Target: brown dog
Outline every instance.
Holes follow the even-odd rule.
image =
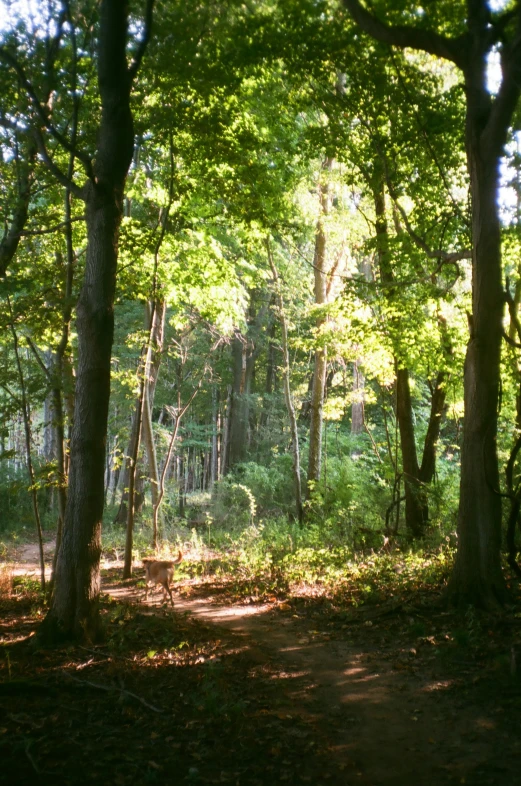
[[[145,595],[145,601],[148,597],[149,583],[153,585],[160,584],[163,589],[163,599],[165,602],[167,591],[170,596],[172,606],[174,605],[170,583],[172,579],[174,571],[174,566],[180,563],[183,558],[183,553],[179,551],[177,560],[157,560],[153,557],[145,558],[142,561],[145,571],[146,584]]]

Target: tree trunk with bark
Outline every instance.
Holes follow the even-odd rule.
[[[53,641],[72,638],[94,640],[101,636],[98,603],[100,588],[101,525],[104,497],[104,464],[110,390],[110,368],[114,323],[113,309],[115,290],[119,232],[123,211],[124,185],[133,153],[134,137],[130,98],[131,87],[148,40],[153,4],[148,3],[144,37],[131,65],[127,61],[128,27],[128,9],[126,3],[102,0],[100,7],[97,64],[101,111],[96,158],[93,163],[83,158],[89,178],[82,189],[75,186],[72,192],[84,199],[86,209],[87,245],[84,282],[77,305],[78,358],[73,429],[70,448],[69,488],[62,543],[56,567],[55,588],[51,606],[41,629],[42,637]],[[59,177],[53,162],[48,163],[55,173]]]
[[[473,249],[473,313],[469,321],[470,335],[464,366],[464,409],[465,413],[461,463],[460,504],[458,520],[458,552],[448,591],[452,600],[461,605],[473,603],[490,609],[506,600],[506,588],[500,562],[501,528],[501,502],[496,438],[500,377],[500,362],[504,300],[501,278],[501,252],[500,227],[497,202],[499,175],[499,156],[502,148],[491,149],[482,128],[481,105],[488,97],[467,89],[468,102],[467,117],[467,150],[471,181]],[[484,94],[486,90],[484,82],[481,87]]]
[[[407,531],[411,537],[418,538],[423,534],[428,518],[428,510],[427,499],[419,479],[420,468],[418,463],[408,368],[399,366],[400,360],[395,355],[396,383],[396,414],[399,430],[405,493],[405,518]],[[386,211],[386,197],[383,164],[376,158],[373,191],[378,264],[381,282],[384,286],[387,299],[391,302],[395,294],[393,285],[395,281],[394,273],[390,264],[388,226]]]
[[[161,363],[164,340],[166,309],[166,302],[162,300],[157,300],[149,306],[149,313],[153,323],[149,325],[150,335],[149,357],[147,359],[144,394],[145,398],[143,406],[143,423],[142,428],[144,445],[146,450],[151,490],[152,505],[156,506],[159,493],[159,473],[156,448],[152,427],[152,411],[155,391]]]
[[[500,360],[504,298],[501,277],[501,237],[498,205],[499,165],[508,130],[521,93],[521,8],[519,4],[492,15],[487,0],[467,0],[465,33],[453,39],[425,28],[387,25],[364,8],[358,0],[344,0],[344,4],[364,30],[377,39],[396,46],[419,49],[454,62],[463,73],[466,98],[465,140],[470,184],[472,219],[472,314],[469,318],[469,339],[464,370],[465,417],[461,464],[460,501],[458,521],[458,551],[448,590],[449,599],[460,606],[471,604],[487,608],[495,608],[504,602],[507,594],[500,558],[501,528],[501,505],[496,437],[500,379]],[[501,81],[495,97],[489,92],[487,84],[487,58],[494,47],[498,48],[501,60]]]
[[[324,395],[327,371],[327,347],[323,343],[315,349],[314,370],[311,397],[309,409],[310,417],[308,463],[307,475],[308,495],[312,486],[320,481],[322,454],[322,439]],[[327,233],[325,225],[325,220],[329,213],[331,200],[329,182],[320,182],[320,214],[317,222],[314,257],[314,284],[315,304],[320,307],[327,303],[327,275],[328,271],[327,248]],[[321,341],[321,334],[328,319],[321,313],[316,320],[317,339]],[[332,169],[333,159],[327,158],[324,163],[322,169],[326,174]]]
[[[437,376],[431,394],[431,402],[428,426],[424,442],[424,447],[422,457],[422,461],[419,473],[419,479],[424,484],[429,484],[434,480],[436,468],[436,448],[440,432],[442,417],[445,409],[446,395],[446,372],[440,371]]]
[[[256,354],[255,356],[251,342],[245,337],[238,335],[233,338],[232,347],[233,369],[233,382],[230,415],[229,436],[229,468],[240,462],[245,461],[248,455],[249,437],[250,392]]]
[[[406,368],[400,368],[396,370],[397,406],[397,418],[399,427],[405,495],[405,518],[407,530],[412,537],[421,537],[424,533],[428,520],[428,505],[425,490],[420,480],[420,468],[418,464],[412,404],[410,390],[409,374]]]
[[[302,524],[303,518],[302,487],[301,481],[299,441],[297,421],[291,390],[290,369],[290,360],[288,342],[288,330],[283,298],[281,293],[278,272],[272,254],[269,239],[267,243],[268,257],[276,289],[279,309],[279,317],[281,328],[283,363],[283,378],[284,394],[291,434],[291,444],[293,459],[293,472],[295,495],[295,505],[298,522]]]

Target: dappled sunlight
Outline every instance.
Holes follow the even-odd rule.
[[[275,680],[279,680],[296,679],[306,677],[311,673],[308,671],[300,671],[288,672],[283,670],[273,674],[270,677],[270,679]]]
[[[450,647],[445,634],[407,639],[387,632],[387,622],[367,625],[367,615],[379,610],[367,608],[359,623],[335,625],[322,600],[303,601],[290,598],[255,604],[250,597],[226,604],[232,595],[215,583],[180,579],[173,584],[174,607],[163,601],[161,588],[152,589],[145,603],[143,573],[138,567],[133,578],[122,582],[120,569],[112,562],[103,577],[102,616],[107,634],[106,644],[73,648],[31,660],[29,640],[35,633],[39,619],[34,616],[34,600],[13,598],[8,602],[9,616],[0,632],[16,671],[27,657],[28,668],[55,692],[66,694],[67,713],[48,707],[43,693],[29,710],[38,724],[49,714],[56,715],[52,761],[70,761],[76,749],[65,744],[69,731],[77,742],[87,734],[86,750],[96,744],[101,726],[123,762],[127,755],[110,729],[125,725],[125,746],[131,745],[133,761],[153,762],[166,770],[196,767],[209,782],[219,782],[222,769],[233,773],[238,761],[271,777],[270,784],[284,782],[290,769],[304,781],[310,772],[311,782],[360,783],[399,786],[415,782],[419,770],[429,772],[428,786],[440,786],[454,775],[465,779],[491,755],[486,736],[500,733],[500,725],[482,712],[464,711],[460,719],[452,710],[459,679],[426,672],[422,654],[431,657],[436,650],[433,645]],[[477,740],[467,756],[454,761],[451,752],[462,740]],[[460,735],[447,747],[447,730]],[[42,762],[50,755],[44,745],[39,755]],[[379,757],[374,757],[374,740],[378,740]],[[6,672],[7,662],[0,661],[0,671]],[[17,729],[15,715],[8,727]],[[37,586],[33,578],[23,588]]]
[[[425,692],[441,691],[450,690],[454,685],[454,680],[444,680],[440,681],[436,681],[432,683],[426,685],[421,689]]]
[[[216,606],[211,603],[207,603],[203,600],[194,600],[192,601],[180,600],[175,604],[179,610],[188,611],[194,614],[203,616],[207,621],[214,621],[239,620],[243,618],[264,614],[272,608],[269,604],[249,605],[223,606]]]

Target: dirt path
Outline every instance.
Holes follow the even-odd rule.
[[[21,545],[14,549],[11,554],[9,562],[12,563],[12,571],[13,575],[17,575],[40,576],[40,554],[38,544],[30,543]],[[46,579],[50,578],[55,544],[54,539],[43,543]]]
[[[261,664],[269,664],[279,675],[275,701],[294,718],[304,718],[325,741],[338,776],[329,774],[324,782],[353,783],[376,786],[441,786],[447,784],[514,786],[521,783],[519,764],[521,744],[516,731],[504,725],[501,693],[481,684],[479,665],[463,647],[455,653],[456,661],[440,655],[437,646],[447,634],[434,636],[402,635],[401,630],[421,627],[417,617],[367,621],[353,625],[323,624],[327,617],[318,609],[315,613],[299,612],[298,604],[222,605],[213,597],[186,598],[178,595],[175,599],[175,614],[186,614],[230,631],[242,641]],[[139,593],[121,589],[114,594],[142,603]],[[151,605],[161,602],[159,593]]]
[[[241,604],[222,603],[213,586],[187,581],[176,587],[174,610],[160,606],[160,593],[150,595],[147,605],[143,603],[143,590],[133,582],[124,585],[113,577],[120,572],[112,565],[111,577],[104,579],[104,588],[111,596],[175,626],[183,619],[200,619],[216,638],[227,637],[234,652],[247,652],[249,677],[243,684],[250,703],[255,677],[262,674],[261,712],[281,720],[280,740],[269,744],[266,755],[277,760],[293,742],[312,757],[313,746],[319,746],[324,768],[320,775],[315,769],[306,774],[306,761],[297,776],[294,765],[287,777],[281,764],[272,779],[252,778],[251,783],[361,784],[365,786],[442,786],[448,784],[515,786],[521,783],[519,766],[521,747],[517,709],[521,693],[512,634],[490,629],[491,649],[484,654],[455,644],[450,634],[450,618],[428,609],[398,609],[390,614],[355,620],[319,603],[293,599],[283,603]],[[18,570],[32,568],[32,551],[18,552]],[[249,786],[248,776],[235,782]],[[187,780],[199,780],[189,773]]]

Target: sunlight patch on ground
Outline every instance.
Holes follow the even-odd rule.
[[[281,671],[274,674],[270,675],[269,679],[273,680],[286,679],[293,679],[306,677],[310,675],[310,670],[304,671],[297,671],[293,672]]]
[[[361,667],[351,667],[343,672],[345,676],[354,676],[366,672],[366,669]]]
[[[498,726],[494,721],[488,718],[476,718],[475,724],[480,730],[484,730],[489,731],[494,729]]]
[[[380,678],[381,675],[378,673],[374,673],[370,674],[366,672],[365,674],[359,674],[359,676],[356,676],[348,682],[339,683],[345,685],[352,684],[358,684],[371,682]],[[350,675],[351,669],[344,672],[344,675],[349,677],[354,675]],[[363,670],[355,670],[356,671],[365,671]]]
[[[423,688],[423,692],[429,692],[447,690],[453,687],[454,683],[454,680],[442,680],[431,683],[427,685]]]
[[[194,601],[189,603],[183,602],[176,605],[183,610],[188,610],[193,614],[199,615],[210,620],[218,620],[237,619],[254,616],[270,610],[271,606],[268,604],[241,606],[221,607],[210,605],[203,601]]]

